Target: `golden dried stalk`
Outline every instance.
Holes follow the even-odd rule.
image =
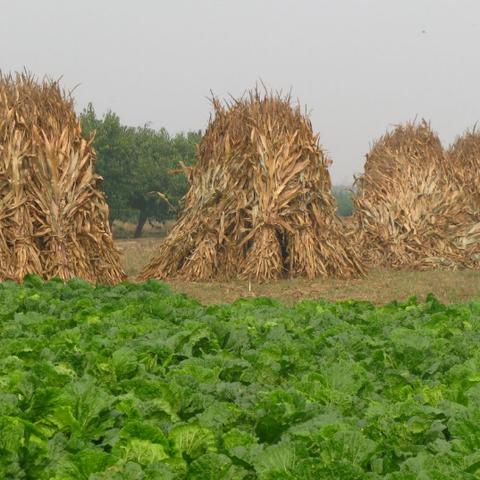
[[[453,269],[468,267],[480,267],[480,213],[474,207],[469,197],[455,180],[454,167],[447,157],[439,140],[424,120],[420,125],[410,124],[396,127],[394,131],[385,135],[375,143],[367,158],[364,175],[356,180],[357,191],[354,197],[354,209],[353,226],[356,230],[357,241],[364,245],[363,257],[367,265],[400,268],[416,268],[423,269],[437,267]]]
[[[0,75],[0,280],[10,279],[21,282],[27,273],[37,274],[46,279],[57,277],[66,280],[76,277],[97,283],[114,284],[126,278],[119,261],[119,253],[114,246],[108,220],[108,209],[104,196],[99,189],[100,177],[94,173],[95,153],[92,147],[93,138],[82,138],[80,125],[73,108],[73,100],[60,89],[57,82],[45,81],[39,84],[28,74],[18,74],[14,76]]]
[[[191,186],[183,201],[184,208],[180,219],[169,235],[161,244],[156,255],[140,274],[139,280],[174,278],[189,280],[222,280],[236,277],[257,281],[296,276],[316,277],[328,275],[346,277],[361,275],[363,271],[355,246],[348,243],[336,214],[328,168],[330,162],[318,144],[318,135],[314,135],[309,119],[298,108],[292,108],[289,97],[284,98],[279,95],[262,95],[255,89],[247,97],[222,104],[216,97],[212,100],[214,115],[198,148],[196,166],[186,170]]]
[[[470,195],[477,209],[480,210],[480,133],[475,127],[470,130],[468,130],[451,145],[447,152],[454,174],[455,180],[461,188],[463,188],[468,195]]]

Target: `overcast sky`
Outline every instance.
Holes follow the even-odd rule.
[[[330,171],[335,183],[350,183],[353,174],[362,171],[365,154],[374,139],[383,134],[389,125],[424,116],[447,144],[466,128],[480,119],[480,0],[136,0],[0,0],[0,69],[4,72],[27,69],[39,76],[63,77],[63,85],[69,89],[80,83],[74,94],[79,111],[90,101],[101,115],[111,108],[128,125],[142,125],[149,121],[154,128],[164,127],[171,132],[204,129],[208,121],[210,105],[207,99],[211,89],[217,96],[240,95],[260,79],[270,88],[288,90],[310,110],[313,126],[334,161]]]

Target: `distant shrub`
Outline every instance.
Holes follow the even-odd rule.
[[[332,188],[332,192],[336,200],[337,206],[337,214],[340,216],[352,216],[353,212],[352,192],[349,187],[341,186],[335,186]]]

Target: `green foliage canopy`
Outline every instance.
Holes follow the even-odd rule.
[[[429,296],[424,304],[411,301],[376,307],[366,302],[303,301],[290,308],[266,298],[240,300],[230,305],[204,306],[182,295],[173,295],[165,285],[156,281],[96,288],[81,280],[44,282],[30,275],[21,286],[9,281],[0,285],[0,475],[1,479],[70,480],[119,480],[123,479],[220,480],[334,479],[343,480],[478,479],[480,474],[480,302],[445,306]]]
[[[337,205],[337,215],[342,216],[350,216],[353,214],[353,210],[352,191],[348,187],[340,186],[333,186],[332,191],[336,201]]]
[[[161,222],[174,216],[180,200],[187,191],[187,182],[184,174],[172,174],[169,170],[180,168],[180,161],[189,166],[195,161],[195,146],[200,140],[201,132],[180,133],[172,137],[165,129],[155,130],[146,125],[142,127],[129,127],[122,125],[119,116],[112,112],[107,113],[99,119],[90,103],[81,115],[82,130],[85,135],[95,134],[94,146],[97,152],[97,171],[104,178],[103,186],[110,209],[110,220],[131,220],[134,212],[138,212],[139,232],[149,218]],[[167,197],[168,203],[159,196],[149,192],[160,192]]]

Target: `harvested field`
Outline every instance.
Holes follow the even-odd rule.
[[[330,300],[339,300],[354,299],[371,301],[376,304],[382,304],[395,300],[402,300],[416,294],[420,300],[425,298],[428,293],[432,293],[443,302],[449,303],[480,299],[480,271],[472,270],[453,271],[443,270],[420,271],[398,270],[377,268],[368,272],[364,278],[347,280],[331,279],[302,279],[278,280],[265,283],[251,283],[247,281],[237,280],[221,282],[193,282],[174,280],[167,281],[174,291],[186,294],[206,304],[230,302],[243,297],[266,296],[291,304],[299,300],[324,298]],[[115,242],[121,253],[122,266],[129,276],[129,281],[136,282],[135,278],[147,260],[157,250],[160,238],[144,238],[140,239],[116,240]]]

